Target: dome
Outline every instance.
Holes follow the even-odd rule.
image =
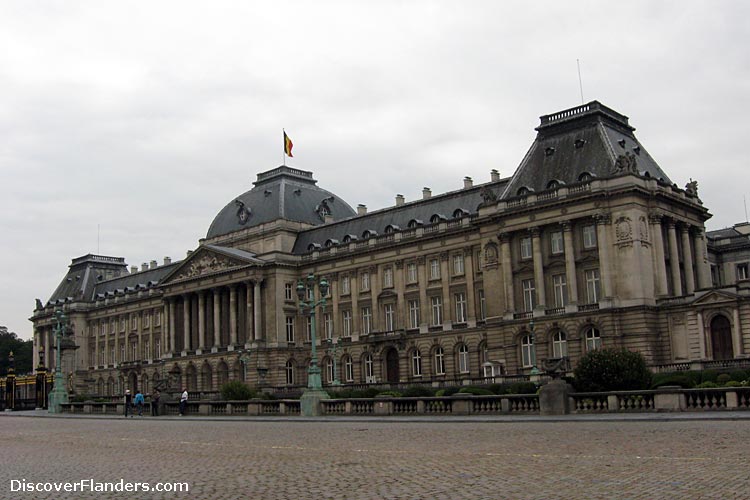
[[[305,171],[285,166],[279,167],[259,174],[253,188],[229,202],[215,217],[208,231],[206,238],[208,239],[276,220],[283,219],[315,225],[324,224],[326,216],[331,216],[335,222],[357,215],[352,207],[342,199],[328,191],[316,186],[317,181],[313,179],[312,172]]]

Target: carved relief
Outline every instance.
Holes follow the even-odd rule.
[[[620,174],[631,173],[638,174],[637,163],[637,158],[632,154],[627,152],[623,155],[619,155],[616,160],[615,165],[615,169],[614,174]]]
[[[238,218],[238,222],[242,225],[246,224],[249,220],[252,214],[250,209],[240,200],[237,198],[234,202],[238,209],[236,213]]]
[[[494,243],[490,242],[484,246],[484,267],[488,269],[491,268],[497,267],[498,263],[498,246]]]
[[[632,240],[632,230],[631,219],[625,216],[618,218],[615,224],[616,226],[616,233],[617,241],[620,242],[628,241]]]
[[[315,208],[315,211],[320,219],[324,221],[326,216],[332,215],[332,210],[330,204],[334,202],[334,197],[333,196],[322,199],[320,202]]]
[[[647,241],[649,240],[648,225],[645,217],[640,215],[639,220],[639,238],[642,240]]]
[[[482,203],[480,206],[488,205],[497,202],[497,196],[488,186],[483,186],[480,190],[480,195],[482,198]]]
[[[201,257],[191,262],[189,266],[178,275],[175,279],[185,279],[221,271],[231,267],[235,264],[227,258],[215,255],[206,254]]]

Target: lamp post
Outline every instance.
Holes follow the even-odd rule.
[[[340,386],[341,384],[338,374],[337,356],[338,350],[342,343],[342,339],[340,337],[335,340],[331,339],[327,339],[326,341],[328,344],[331,351],[333,370],[333,380],[331,385],[336,386]]]
[[[61,367],[61,349],[62,337],[66,327],[67,316],[59,309],[55,311],[55,316],[57,323],[55,330],[56,348],[56,357],[54,385],[52,390],[49,395],[49,400],[48,409],[49,413],[61,413],[61,404],[68,403],[69,399]]]
[[[316,283],[317,279],[313,274],[309,274],[304,280],[299,280],[297,286],[297,294],[299,301],[299,311],[304,314],[308,310],[311,317],[311,360],[308,372],[308,386],[300,399],[301,411],[304,416],[316,416],[320,414],[320,400],[329,399],[329,395],[322,389],[321,371],[317,361],[316,328],[315,316],[317,306],[325,307],[329,284],[325,278],[321,278],[317,284],[317,288],[320,298],[316,301]]]

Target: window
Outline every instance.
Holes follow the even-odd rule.
[[[583,226],[582,230],[583,234],[583,247],[586,249],[596,248],[597,244],[595,225],[592,224]]]
[[[558,255],[564,253],[564,248],[563,235],[562,231],[555,231],[550,234],[551,246],[551,253],[554,255]]]
[[[586,350],[588,351],[601,349],[602,343],[600,334],[599,330],[594,327],[590,327],[586,329],[585,335],[586,345]]]
[[[367,334],[371,333],[372,327],[372,312],[370,307],[364,307],[361,309],[362,313],[362,330],[363,334]]]
[[[308,342],[312,342],[312,316],[306,316],[305,341]]]
[[[323,317],[324,319],[324,330],[326,339],[332,339],[333,335],[333,331],[334,327],[332,315],[331,313],[325,313]]]
[[[113,345],[110,349],[109,364],[116,364],[115,351],[115,349]]]
[[[464,275],[464,256],[461,254],[455,254],[453,257],[453,276]]]
[[[485,320],[486,318],[486,303],[484,291],[485,290],[481,289],[479,291],[478,289],[479,303],[480,306],[479,311],[480,315],[479,319],[481,320]]]
[[[460,373],[469,373],[469,352],[468,347],[463,343],[459,348],[458,353],[458,365]]]
[[[334,367],[333,361],[332,359],[327,357],[324,362],[326,371],[326,379],[329,384],[335,380]]]
[[[383,307],[384,313],[385,331],[393,331],[395,328],[395,311],[394,304],[385,304]]]
[[[138,355],[137,342],[132,342],[131,344],[130,357],[130,361],[134,361],[138,359]]]
[[[523,237],[520,241],[520,251],[521,259],[524,260],[528,259],[532,259],[532,241],[531,237]]]
[[[442,298],[439,296],[432,296],[431,299],[432,322],[432,326],[438,326],[442,325]]]
[[[126,331],[127,321],[125,317],[121,317],[120,322],[120,330],[121,332],[125,332]]]
[[[528,312],[533,310],[536,305],[536,301],[535,284],[533,279],[526,279],[521,281],[522,287],[524,306],[524,311]]]
[[[417,264],[415,263],[410,263],[408,264],[407,265],[407,283],[417,283],[418,279]]]
[[[737,279],[740,280],[744,280],[748,279],[748,266],[747,262],[742,264],[737,264]]]
[[[161,344],[160,339],[155,339],[154,344],[154,358],[157,359],[161,359]]]
[[[126,347],[124,343],[120,345],[120,355],[119,362],[122,363],[125,361],[126,361]]]
[[[363,358],[365,379],[365,383],[374,383],[374,368],[372,354],[366,353]]]
[[[564,357],[568,355],[567,342],[567,338],[565,333],[561,331],[558,331],[553,334],[552,339],[552,348],[553,358],[560,358]]]
[[[412,363],[412,375],[415,377],[422,377],[422,367],[421,354],[419,350],[413,351],[411,359]]]
[[[598,269],[594,269],[585,271],[585,277],[587,293],[587,303],[592,304],[598,302],[601,295],[600,284],[600,277]]]
[[[145,312],[144,314],[143,312],[143,324],[144,328],[149,328],[151,323],[151,315],[149,312]]]
[[[346,356],[343,361],[344,367],[344,376],[346,382],[354,382],[354,377],[353,364],[351,356]]]
[[[286,339],[288,343],[294,343],[294,318],[291,316],[286,316],[285,320],[286,328]]]
[[[419,313],[419,300],[408,300],[409,322],[409,326],[411,329],[415,329],[419,327],[420,316]]]
[[[466,294],[463,292],[454,294],[454,299],[456,316],[455,317],[456,323],[465,323],[467,320],[467,307]]]
[[[521,343],[522,365],[525,369],[526,368],[535,366],[536,362],[535,353],[535,347],[533,343],[533,339],[531,335],[526,335],[522,337]]]
[[[157,310],[155,313],[155,326],[160,326],[161,324],[161,312]]]
[[[362,291],[366,291],[370,290],[370,277],[369,272],[363,272],[360,278],[360,290]]]
[[[555,307],[559,308],[565,306],[568,302],[568,296],[566,278],[566,274],[557,274],[552,276],[553,285],[555,301]]]
[[[137,328],[137,315],[135,314],[131,314],[130,316],[131,330],[136,330]]]
[[[352,314],[350,310],[346,310],[342,312],[343,334],[344,337],[350,337],[352,330]]]
[[[346,295],[350,294],[350,280],[349,276],[343,276],[341,279],[341,295]]]
[[[285,300],[288,301],[293,301],[293,284],[291,283],[285,283]]]
[[[143,345],[142,359],[151,359],[150,352],[150,348],[149,339],[145,339]]]
[[[442,347],[438,347],[435,351],[434,359],[435,361],[435,375],[445,375],[445,368],[444,351]]]
[[[294,382],[295,376],[294,364],[292,360],[288,360],[285,365],[286,385],[294,385],[295,381]]]
[[[393,287],[393,269],[390,267],[386,267],[383,271],[383,287],[385,288],[389,288]]]
[[[435,258],[430,260],[430,278],[431,280],[435,280],[440,279],[440,264],[439,259]]]

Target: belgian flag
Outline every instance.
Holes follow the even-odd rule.
[[[293,144],[292,142],[284,131],[283,132],[284,146],[284,150],[285,154],[289,157],[293,157],[292,152]]]

